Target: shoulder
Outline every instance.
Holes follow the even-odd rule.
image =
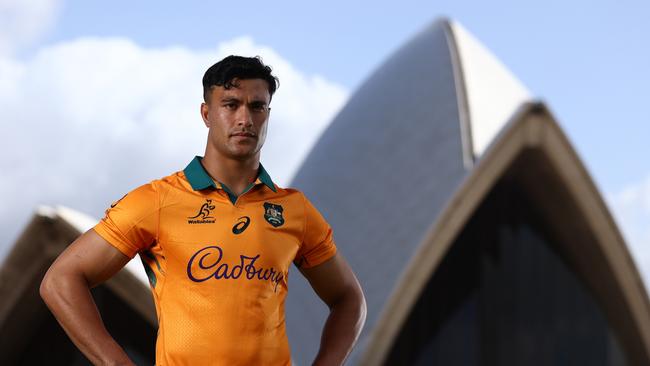
[[[295,188],[281,188],[276,186],[279,199],[285,202],[292,207],[299,208],[304,217],[309,220],[313,220],[314,218],[321,219],[322,217],[321,213],[303,191]]]
[[[300,205],[304,205],[308,200],[305,194],[301,190],[294,188],[288,188],[290,187],[285,188],[281,187],[276,184],[276,192],[272,195],[275,199],[284,201],[293,204]]]
[[[305,197],[304,193],[298,189],[290,187],[281,187],[276,184],[275,186],[276,188],[276,193],[282,196],[293,197],[295,198],[300,197],[300,198]]]
[[[178,171],[171,174],[148,182],[140,185],[128,191],[118,200],[112,203],[111,208],[115,207],[119,203],[126,201],[137,206],[160,201],[164,197],[168,194],[169,191],[175,188],[181,188],[189,185],[185,179],[182,171]]]
[[[187,189],[191,190],[191,186],[186,178],[185,173],[181,170],[160,178],[152,180],[149,184],[151,184],[156,189],[160,191],[167,190],[174,188]]]
[[[155,179],[136,188],[134,191],[139,190],[154,193],[163,201],[172,191],[186,191],[191,192],[193,191],[183,171],[177,171],[161,178]]]

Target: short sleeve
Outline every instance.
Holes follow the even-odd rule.
[[[151,246],[157,237],[157,231],[159,207],[158,194],[154,188],[153,184],[149,183],[135,189],[114,203],[106,210],[104,218],[93,228],[98,234],[128,257],[132,258],[139,252],[145,250]]]
[[[337,250],[333,237],[332,230],[330,226],[320,213],[311,203],[307,198],[303,196],[305,211],[305,224],[303,241],[294,261],[295,265],[300,268],[310,268],[322,263],[334,256]]]

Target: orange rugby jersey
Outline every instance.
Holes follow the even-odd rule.
[[[287,278],[291,262],[303,268],[315,266],[334,256],[336,251],[330,226],[300,191],[277,187],[261,165],[257,179],[238,198],[223,184],[213,181],[202,166],[200,157],[196,157],[185,169],[137,188],[115,203],[106,212],[106,216],[93,228],[97,233],[127,256],[132,257],[139,253],[147,273],[155,302],[159,325],[156,347],[156,365],[290,365],[290,352],[286,334],[284,305],[287,292]]]

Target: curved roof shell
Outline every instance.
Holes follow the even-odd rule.
[[[373,352],[365,352],[361,365],[381,364],[404,320],[426,284],[464,226],[489,192],[503,176],[508,176],[526,191],[564,246],[562,251],[567,261],[587,286],[602,308],[609,323],[616,330],[631,365],[650,365],[650,303],[642,281],[623,239],[597,188],[566,137],[543,104],[524,104],[500,133],[451,197],[441,214],[432,225],[402,273],[368,338],[367,349]]]
[[[51,315],[39,295],[39,286],[46,271],[61,252],[82,233],[91,228],[97,221],[81,213],[65,207],[53,207],[42,206],[37,209],[34,215],[17,240],[0,267],[0,341],[0,364],[15,364],[25,357],[24,351],[40,337],[53,337],[53,334],[35,334]],[[153,329],[157,323],[155,308],[149,289],[148,281],[139,261],[132,261],[101,287],[105,287],[139,319]],[[146,335],[148,330],[141,328],[131,329],[131,334]],[[49,339],[55,345],[56,340]]]
[[[510,146],[507,124],[517,109],[530,98],[529,93],[486,49],[458,24],[441,19],[418,34],[381,65],[354,94],[318,141],[295,177],[293,185],[304,191],[333,227],[338,247],[355,271],[365,291],[368,308],[366,325],[351,358],[351,363],[377,364],[383,358],[371,356],[389,345],[421,288],[423,279],[430,276],[440,258],[428,256],[428,271],[417,270],[426,249],[445,253],[441,239],[432,239],[432,227],[446,227],[441,223],[459,203],[477,195],[479,191],[468,186],[477,174],[491,175],[494,180],[507,164],[503,155],[489,157],[489,151],[496,145]],[[580,172],[580,181],[590,189],[583,191],[570,190],[580,198],[589,193],[590,210],[577,212],[593,215],[596,211],[605,227],[592,227],[597,232],[589,237],[607,241],[593,247],[603,252],[603,258],[621,258],[600,276],[613,282],[610,290],[620,286],[626,300],[618,305],[633,309],[632,323],[648,319],[647,296],[625,246],[597,190],[556,123],[552,122],[525,128],[523,135],[537,131],[557,135],[553,140],[565,143],[560,150],[569,154],[574,176]],[[296,275],[287,300],[287,330],[295,359],[301,364],[310,362],[319,344],[320,334],[327,312],[305,281]],[[639,337],[635,354],[647,353],[650,347],[647,328],[632,326]],[[526,104],[525,111],[537,110],[549,120],[553,119],[545,108]],[[491,166],[501,166],[501,170],[478,170],[482,163],[495,159]]]

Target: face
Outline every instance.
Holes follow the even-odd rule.
[[[244,160],[256,157],[259,159],[259,152],[265,140],[270,108],[269,109],[270,97],[267,82],[261,79],[245,79],[239,80],[235,79],[231,88],[227,89],[219,86],[213,87],[209,95],[208,102],[201,105],[201,114],[206,125],[209,129],[208,138],[208,151],[218,154],[225,158],[237,160]]]

